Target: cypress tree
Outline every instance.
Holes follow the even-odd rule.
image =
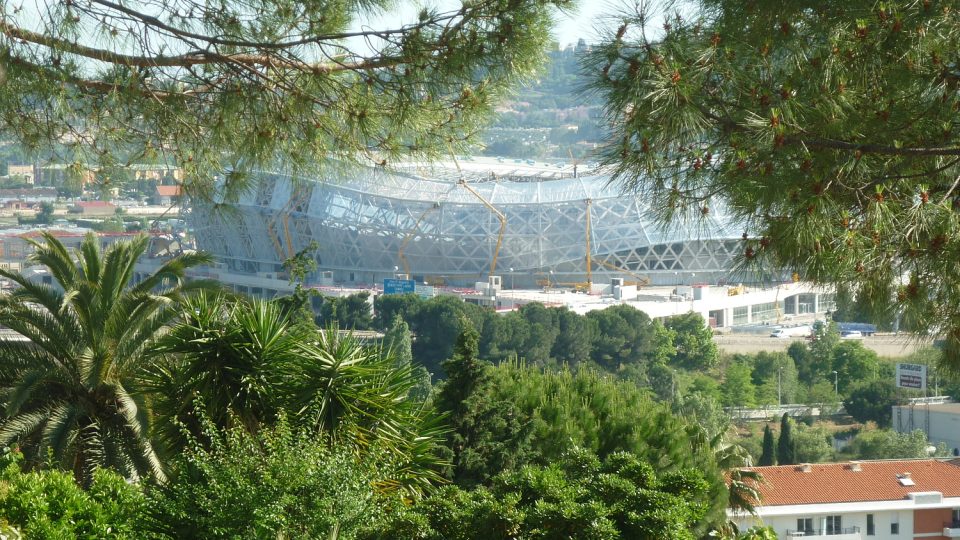
[[[781,426],[777,449],[777,460],[778,464],[783,465],[793,464],[795,461],[795,456],[794,443],[792,439],[791,426],[787,413],[784,413],[781,419]]]
[[[769,466],[775,464],[775,445],[773,433],[768,424],[766,425],[764,431],[762,453],[758,464],[761,466]]]

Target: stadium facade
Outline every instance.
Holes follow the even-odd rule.
[[[610,283],[611,278],[660,285],[721,282],[728,280],[744,229],[716,210],[694,230],[662,229],[650,218],[645,202],[636,196],[622,194],[603,174],[574,175],[571,168],[538,168],[492,161],[487,164],[464,162],[455,167],[349,168],[316,180],[295,179],[281,174],[261,174],[256,188],[228,206],[231,211],[214,210],[225,207],[194,202],[188,218],[200,248],[214,253],[229,272],[272,277],[282,272],[282,261],[317,241],[318,276],[344,285],[371,285],[403,273],[420,282],[469,285],[500,274],[504,287],[562,286],[588,281]]]

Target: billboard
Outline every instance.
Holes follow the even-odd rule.
[[[912,389],[925,390],[927,381],[927,366],[919,364],[898,363],[896,367],[896,387]]]
[[[414,293],[416,289],[416,283],[414,280],[394,279],[387,278],[383,280],[383,284],[384,294],[399,294]]]

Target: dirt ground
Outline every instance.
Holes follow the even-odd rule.
[[[803,338],[782,339],[759,335],[728,335],[714,335],[714,341],[720,350],[727,353],[754,353],[762,351],[785,351],[793,341],[803,341]],[[899,357],[906,356],[920,349],[932,346],[932,340],[926,339],[918,339],[914,336],[903,334],[899,336],[889,335],[877,335],[863,338],[861,342],[864,346],[874,351],[881,357]]]

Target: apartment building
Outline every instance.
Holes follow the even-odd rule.
[[[864,540],[933,540],[960,538],[960,465],[940,460],[885,460],[841,463],[789,465],[752,468],[763,475],[765,482],[758,486],[762,499],[755,516],[731,513],[729,517],[743,529],[756,525],[772,526],[779,539]]]

